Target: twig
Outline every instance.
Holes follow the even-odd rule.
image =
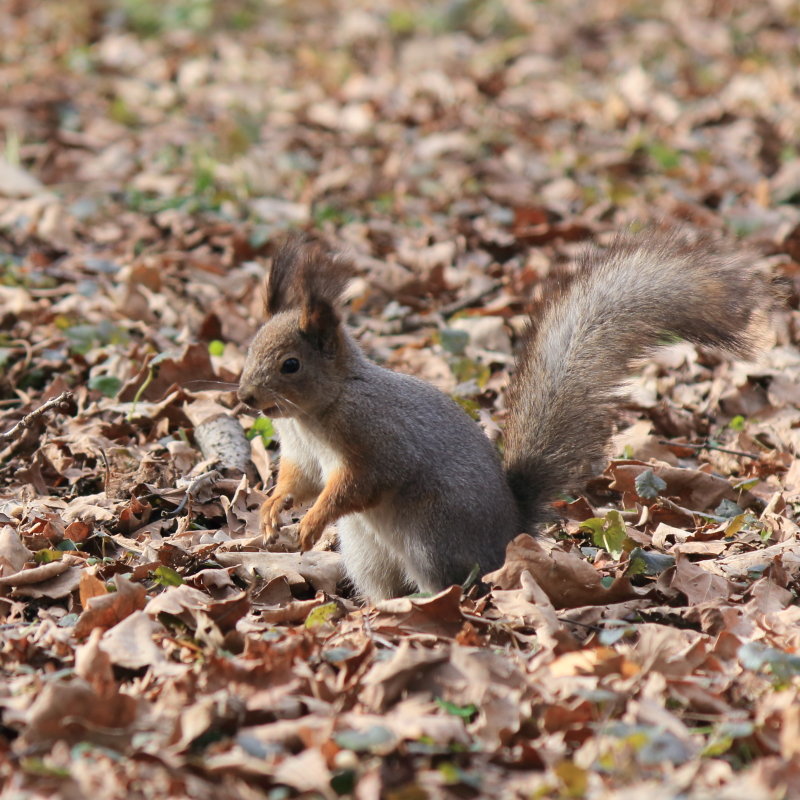
[[[477,292],[473,293],[446,305],[439,309],[439,313],[446,317],[450,316],[473,305],[477,304],[502,287],[502,283],[497,280],[488,286]]]
[[[727,518],[683,507],[663,496],[659,496],[658,500],[658,504],[665,507],[691,517],[698,517],[711,520],[718,523],[726,520]]]
[[[188,505],[190,514],[191,508],[191,503],[197,496],[199,492],[207,488],[213,488],[216,482],[222,478],[221,474],[218,470],[212,469],[197,476],[192,479],[183,479],[177,483],[185,485],[185,493],[183,497],[176,508],[169,512],[162,512],[161,519],[169,519],[179,516]]]
[[[22,417],[18,422],[5,432],[0,434],[0,441],[5,441],[14,439],[22,430],[29,428],[41,417],[52,409],[57,408],[62,411],[68,402],[72,402],[73,396],[72,391],[65,391],[56,397],[49,400],[39,407]]]
[[[757,461],[761,457],[757,454],[727,448],[707,442],[698,444],[679,442],[673,442],[666,440],[658,440],[659,444],[665,445],[677,448],[685,448],[697,450],[714,450],[725,453],[749,458]]]
[[[380,644],[391,650],[396,650],[397,646],[379,634],[375,633],[368,616],[366,613],[361,616],[362,626],[366,635],[372,640],[374,644]]]
[[[99,451],[102,457],[104,464],[105,469],[104,482],[104,493],[108,494],[108,490],[110,483],[111,474],[110,465],[105,451],[103,448],[99,448]]]
[[[482,302],[485,298],[498,290],[503,285],[499,282],[493,282],[492,284],[478,292],[472,294],[434,310],[431,314],[412,314],[404,318],[401,323],[402,332],[408,332],[427,327],[434,327],[437,323],[437,319],[445,319],[462,310]]]

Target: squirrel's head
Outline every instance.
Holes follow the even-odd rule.
[[[342,380],[341,356],[345,340],[337,305],[339,298],[352,274],[352,264],[341,256],[328,253],[320,245],[292,238],[276,252],[266,286],[266,306],[267,320],[257,332],[249,349],[240,381],[238,396],[241,401],[271,417],[290,417],[317,412],[335,399]]]

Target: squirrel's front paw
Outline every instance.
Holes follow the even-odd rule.
[[[277,535],[280,527],[280,513],[292,504],[292,497],[287,494],[276,492],[262,504],[259,514],[259,526],[261,531],[269,541],[273,541]]]
[[[319,539],[324,531],[325,527],[325,523],[316,519],[312,509],[306,515],[301,522],[298,530],[300,550],[303,552],[309,551]]]

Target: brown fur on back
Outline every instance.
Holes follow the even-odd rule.
[[[720,347],[742,356],[750,355],[758,342],[758,321],[764,321],[763,309],[769,305],[769,286],[752,269],[748,253],[736,252],[707,236],[691,242],[682,233],[631,236],[619,236],[605,252],[594,248],[581,257],[577,274],[545,298],[533,317],[509,390],[505,458],[508,478],[528,530],[541,518],[544,507],[557,493],[574,487],[598,459],[603,458],[612,428],[619,389],[633,363],[673,335],[703,345]]]

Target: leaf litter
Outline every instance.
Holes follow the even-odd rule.
[[[0,15],[3,36],[0,183],[0,743],[4,789],[18,797],[531,797],[778,798],[800,794],[800,689],[798,357],[800,19],[792,3],[642,6],[618,3],[275,3],[118,0],[97,4],[9,2]],[[505,388],[529,299],[590,240],[603,244],[619,228],[651,221],[720,230],[740,240],[785,289],[786,307],[774,315],[771,345],[757,364],[733,364],[682,343],[660,353],[634,376],[609,465],[581,493],[555,504],[562,517],[539,537],[519,536],[487,584],[361,606],[345,585],[332,531],[308,554],[296,553],[295,513],[267,551],[257,530],[258,508],[272,485],[277,455],[269,423],[237,410],[233,389],[261,312],[260,285],[277,235],[299,225],[350,251],[360,273],[350,293],[350,321],[373,359],[430,380],[459,401],[494,438],[501,436]]]

